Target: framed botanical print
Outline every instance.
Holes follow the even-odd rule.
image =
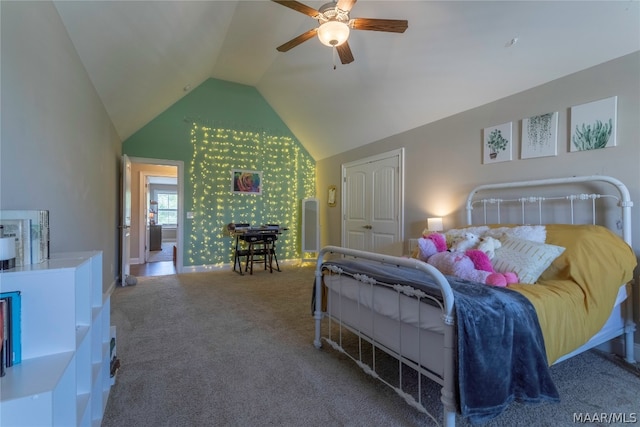
[[[523,119],[522,124],[521,155],[522,159],[551,156],[557,156],[558,112],[552,112]]]
[[[512,123],[511,122],[483,129],[483,162],[484,164],[508,161],[512,161]]]
[[[572,107],[571,110],[571,129],[570,152],[593,150],[616,146],[617,108],[617,96],[608,98]]]

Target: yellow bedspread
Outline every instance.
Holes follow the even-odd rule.
[[[559,358],[581,346],[603,327],[611,313],[620,286],[631,281],[637,261],[633,250],[621,238],[605,227],[590,225],[572,225],[550,224],[546,226],[547,234],[546,243],[567,248],[541,276],[536,284],[512,284],[510,288],[523,294],[535,307],[544,338],[548,362],[551,365]]]

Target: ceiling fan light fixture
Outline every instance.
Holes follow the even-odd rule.
[[[350,31],[349,27],[346,23],[334,20],[330,20],[321,24],[317,31],[318,39],[325,45],[331,47],[339,46],[348,40]]]

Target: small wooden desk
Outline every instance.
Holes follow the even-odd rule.
[[[264,269],[273,272],[273,260],[276,264],[276,271],[280,271],[275,249],[275,242],[280,234],[288,228],[259,227],[261,228],[245,228],[233,230],[229,230],[232,236],[235,237],[234,254],[234,262],[233,271],[243,275],[247,270],[253,275],[253,263],[264,263]],[[244,273],[242,266],[242,260],[243,256],[245,260]],[[246,243],[247,247],[242,247],[242,242]]]

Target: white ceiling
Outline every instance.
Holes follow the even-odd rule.
[[[185,86],[195,87],[210,77],[255,86],[314,158],[319,160],[385,138],[604,62],[640,50],[640,4],[639,0],[610,1],[357,1],[350,17],[407,19],[410,25],[404,34],[352,30],[349,43],[356,61],[347,65],[338,64],[334,71],[332,50],[313,38],[285,53],[276,52],[276,47],[317,25],[313,18],[269,1],[53,1],[85,67],[121,138],[125,139],[186,94]],[[324,1],[301,1],[306,5],[319,9]],[[518,42],[509,47],[508,43],[516,37]]]

